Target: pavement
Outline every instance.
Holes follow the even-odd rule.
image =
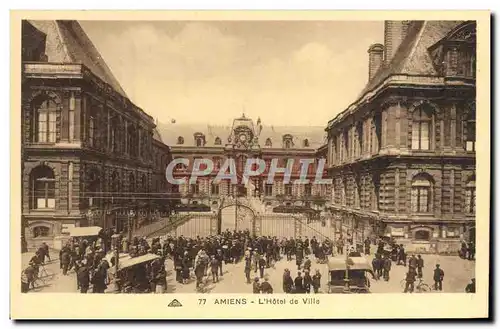
[[[433,270],[437,263],[444,270],[443,292],[450,293],[463,293],[466,286],[475,275],[475,261],[464,260],[456,256],[422,255],[424,261],[423,278],[424,282],[431,286],[433,285]],[[206,293],[252,293],[252,285],[246,283],[244,271],[244,261],[236,264],[223,264],[223,276],[219,277],[219,282],[214,284],[211,277],[206,277],[206,283],[200,291]],[[53,260],[45,265],[46,273],[42,273],[41,280],[36,283],[40,286],[29,292],[77,292],[76,285],[76,275],[72,269],[66,276],[62,275],[58,260]],[[400,282],[404,279],[408,268],[401,265],[397,266],[393,263],[388,282],[381,280],[370,279],[370,292],[375,293],[399,293],[404,292]],[[274,268],[270,268],[265,271],[273,288],[275,293],[283,293],[282,284],[282,276],[285,269],[290,269],[294,279],[297,274],[297,268],[294,260],[290,261],[283,259],[275,264]],[[188,284],[180,284],[175,281],[175,273],[172,269],[173,265],[172,260],[167,260],[167,293],[197,293],[194,277]],[[312,263],[311,274],[318,268],[322,276],[320,292],[324,294],[327,290],[328,270],[326,264],[318,264],[312,256]],[[33,253],[26,253],[22,255],[24,269],[27,265]],[[374,254],[366,256],[371,263]],[[252,272],[251,277],[254,278],[258,273]]]

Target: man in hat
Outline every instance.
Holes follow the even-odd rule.
[[[417,268],[418,278],[422,278],[423,277],[423,273],[424,261],[420,254],[417,257]]]
[[[260,278],[263,278],[264,276],[264,271],[267,265],[266,258],[270,257],[271,256],[268,256],[264,257],[260,257],[258,265],[259,267]]]
[[[223,254],[221,249],[217,249],[217,253],[216,253],[215,257],[218,261],[219,271],[219,276],[223,276],[223,270],[222,266],[224,258]]]
[[[291,293],[293,288],[294,282],[291,276],[289,269],[285,269],[284,271],[283,278],[283,291],[286,293]]]
[[[219,281],[218,273],[219,267],[219,261],[214,254],[211,258],[210,264],[213,283],[215,283]]]
[[[316,271],[313,277],[312,278],[312,286],[315,294],[317,294],[321,285],[321,275],[319,270],[317,268]]]
[[[260,288],[262,293],[265,294],[271,294],[273,293],[273,289],[270,283],[269,282],[269,277],[267,274],[264,278],[264,282],[261,284]]]
[[[444,271],[440,268],[440,264],[436,264],[436,268],[434,270],[434,282],[435,282],[434,286],[436,291],[442,291],[442,283],[444,276]]]
[[[476,292],[475,285],[475,278],[472,278],[470,283],[466,286],[465,291],[467,293],[474,293]]]
[[[253,287],[253,293],[256,294],[260,294],[261,290],[261,286],[259,282],[259,278],[257,277],[254,278]]]
[[[247,257],[245,257],[245,266],[244,270],[247,282],[247,284],[250,284],[251,282],[250,278],[251,266],[251,257],[249,256]]]
[[[295,293],[299,294],[304,292],[303,285],[303,277],[301,276],[301,272],[299,271],[297,276],[294,281],[295,291]]]
[[[305,270],[304,272],[303,283],[303,288],[305,293],[309,294],[311,289],[312,283],[313,285],[313,280],[311,276],[310,277],[310,272],[309,270]]]
[[[90,285],[90,272],[86,262],[79,262],[78,264],[77,279],[78,288],[80,289],[80,293],[87,293],[88,290]]]

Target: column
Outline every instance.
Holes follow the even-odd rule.
[[[67,198],[68,196],[67,209],[68,213],[70,213],[72,209],[72,197],[73,181],[72,183],[73,177],[73,162],[69,162],[68,165],[68,185]]]

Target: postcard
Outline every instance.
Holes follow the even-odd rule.
[[[11,317],[15,319],[280,319],[487,318],[489,289],[490,79],[490,14],[486,11],[307,11],[143,11],[12,11],[11,16],[12,91],[11,118]]]

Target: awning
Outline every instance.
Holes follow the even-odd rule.
[[[93,226],[89,227],[75,227],[70,229],[70,236],[73,237],[95,236],[97,236],[102,229],[101,227],[96,226]]]
[[[157,255],[149,253],[141,256],[132,257],[128,254],[122,253],[119,255],[118,270],[122,270],[130,267],[144,263],[150,262],[161,257]],[[107,261],[111,264],[111,260],[116,254],[110,251],[105,257]],[[113,273],[115,271],[115,267],[111,267],[110,269]]]
[[[372,273],[372,267],[366,258],[362,257],[349,257],[347,261],[349,265],[349,270],[364,270]],[[328,267],[329,271],[341,270],[345,270],[346,266],[346,261],[345,257],[334,257],[329,259],[328,263]]]

